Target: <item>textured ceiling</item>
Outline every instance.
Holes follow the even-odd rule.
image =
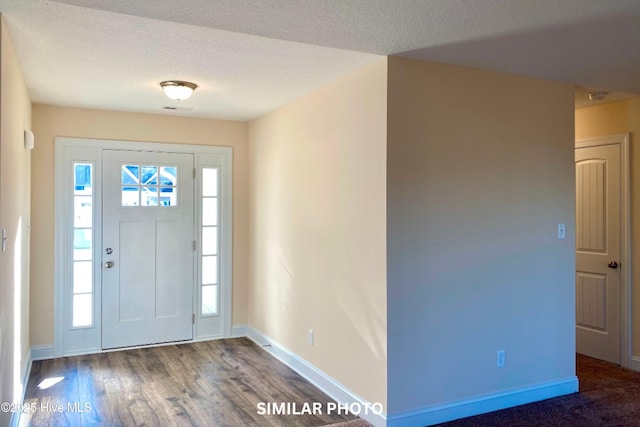
[[[192,112],[172,114],[245,120],[256,117],[385,55],[395,54],[418,59],[438,61],[572,83],[616,91],[640,93],[640,0],[241,0],[192,0],[170,1],[146,0],[0,0],[0,11],[6,18],[33,102],[131,111],[160,112],[163,105],[194,108]],[[166,99],[157,84],[164,79],[190,80],[200,85],[193,97],[180,103]]]

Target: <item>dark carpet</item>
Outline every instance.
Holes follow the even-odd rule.
[[[582,427],[595,426],[622,426],[627,427],[640,426],[640,372],[633,371],[621,368],[616,365],[577,354],[577,370],[580,392],[543,401],[441,424],[442,427],[483,427],[506,426],[510,427],[527,426],[550,426],[567,427],[578,426]]]

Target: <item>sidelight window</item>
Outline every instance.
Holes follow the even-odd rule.
[[[93,181],[94,165],[89,163],[74,163],[73,192],[73,245],[72,292],[73,296],[72,307],[72,324],[73,328],[89,327],[93,325],[93,273],[94,269],[93,250],[93,243],[94,227],[93,223],[94,205],[94,188]]]
[[[202,208],[201,235],[201,276],[200,280],[201,298],[201,315],[217,315],[219,311],[219,168],[202,168],[202,185],[201,204]]]

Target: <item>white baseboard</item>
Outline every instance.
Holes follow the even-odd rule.
[[[355,394],[325,373],[302,358],[264,334],[250,327],[246,327],[247,331],[247,337],[252,340],[303,377],[327,394],[339,404],[357,404],[363,408],[371,404]],[[383,414],[377,414],[369,412],[368,414],[360,413],[359,417],[366,420],[375,427],[383,427],[387,426],[386,416]]]
[[[429,407],[407,412],[388,415],[388,427],[427,426],[508,408],[573,393],[578,392],[578,379],[575,375],[559,380],[552,381],[530,386],[487,395]]]
[[[640,371],[640,357],[636,356],[631,356],[628,360],[628,368],[636,371]]]
[[[22,386],[21,397],[20,402],[24,402],[32,365],[32,357],[31,352],[29,352],[22,378]],[[22,411],[17,411],[12,413],[9,425],[11,427],[18,427],[20,423],[20,418]]]
[[[44,360],[51,359],[55,357],[54,347],[51,345],[40,345],[31,347],[31,360],[35,361],[38,360]]]
[[[248,336],[248,326],[243,324],[241,325],[233,325],[232,328],[231,338],[235,338],[246,337]]]

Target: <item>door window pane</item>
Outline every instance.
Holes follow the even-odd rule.
[[[122,187],[122,206],[139,206],[139,187]]]
[[[202,255],[217,255],[218,247],[218,231],[217,227],[202,227]]]
[[[147,185],[153,185],[157,184],[158,172],[158,166],[142,166],[142,184]]]
[[[93,310],[93,301],[92,294],[77,294],[73,296],[73,312],[72,327],[86,327],[92,325]]]
[[[74,235],[73,258],[75,260],[92,260],[92,229],[74,229]]]
[[[217,264],[217,256],[202,256],[202,285],[213,284],[217,284],[218,265]]]
[[[92,196],[74,196],[74,227],[92,228]]]
[[[218,197],[218,168],[202,168],[202,179],[203,197]]]
[[[78,262],[74,262],[73,273],[73,293],[91,293],[92,291],[93,276],[92,271],[93,263],[90,261],[82,261]]]
[[[130,184],[136,185],[140,183],[139,175],[139,171],[140,167],[137,165],[122,165],[122,184],[125,185],[132,185]]]
[[[202,199],[202,226],[213,226],[218,225],[218,199],[216,198],[207,197]]]
[[[92,165],[88,164],[76,163],[74,166],[74,195],[92,195]]]
[[[160,184],[164,186],[177,186],[177,167],[169,166],[164,166],[159,169],[161,170],[160,177]]]
[[[218,285],[212,285],[208,286],[202,286],[202,302],[201,313],[204,315],[214,315],[218,313]]]
[[[177,206],[177,187],[160,187],[160,206]]]
[[[158,206],[158,187],[142,187],[141,200],[141,206]]]

